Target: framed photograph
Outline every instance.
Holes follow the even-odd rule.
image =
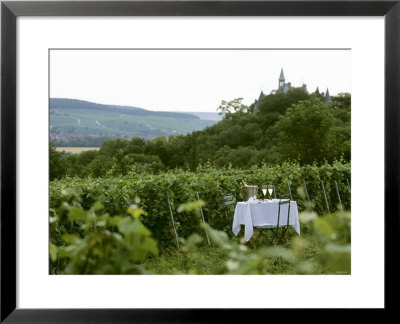
[[[400,1],[263,1],[1,1],[1,322],[139,322],[144,321],[225,322],[239,314],[279,308],[389,308],[391,268],[387,255],[391,238],[398,236],[398,217]]]

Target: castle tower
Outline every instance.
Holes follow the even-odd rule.
[[[278,91],[283,92],[284,90],[285,83],[285,79],[283,71],[283,68],[282,68],[280,73],[279,82]]]
[[[264,94],[262,90],[259,96],[258,100],[256,100],[254,109],[254,113],[257,113],[259,111],[259,107],[261,102],[265,95]]]
[[[328,101],[331,101],[331,98],[329,93],[329,89],[327,88],[325,96],[325,100],[324,100],[326,104]]]

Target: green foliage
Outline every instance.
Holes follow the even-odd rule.
[[[246,183],[259,185],[272,184],[276,186],[278,195],[288,193],[287,183],[290,182],[293,199],[297,201],[300,210],[305,210],[306,206],[302,195],[297,192],[296,188],[301,188],[306,180],[309,195],[313,203],[313,210],[321,214],[325,213],[326,209],[320,182],[324,181],[331,212],[338,209],[338,201],[334,185],[335,179],[338,184],[344,210],[350,210],[350,194],[346,179],[350,179],[350,163],[336,162],[331,165],[325,164],[321,166],[311,165],[302,166],[294,163],[286,163],[279,166],[269,167],[265,165],[244,170],[231,168],[219,169],[207,165],[198,167],[196,173],[179,169],[160,174],[138,173],[133,170],[126,176],[113,176],[109,175],[103,178],[67,178],[50,182],[50,208],[56,210],[65,200],[65,191],[71,192],[68,203],[88,210],[97,200],[102,203],[105,211],[111,215],[129,215],[126,211],[136,197],[143,197],[139,206],[149,214],[142,221],[145,226],[150,229],[162,246],[173,245],[175,240],[171,224],[166,195],[170,197],[179,236],[187,237],[196,231],[203,235],[203,231],[199,230],[199,219],[195,214],[188,212],[177,213],[177,207],[181,204],[194,201],[195,197],[195,192],[199,192],[200,198],[207,204],[203,209],[206,222],[216,229],[231,233],[231,229],[233,210],[224,204],[223,196],[227,193],[231,194],[236,193],[237,200],[242,200],[241,185],[242,178]]]
[[[65,174],[66,173],[65,166],[62,160],[62,153],[56,151],[56,148],[54,144],[55,143],[49,142],[49,171],[50,169],[49,175],[50,181],[56,179],[62,178]]]
[[[210,275],[223,274],[225,270],[225,264],[229,259],[228,253],[224,250],[214,245],[210,246],[200,243],[187,249],[186,241],[181,241],[181,247],[184,251],[179,251],[173,248],[163,252],[159,257],[150,259],[143,265],[146,270],[155,274],[170,275],[180,275],[187,274],[194,275],[198,274],[203,275]]]
[[[339,212],[334,214],[329,214],[319,217],[311,213],[300,214],[303,235],[299,236],[291,232],[289,242],[284,246],[266,246],[261,239],[252,238],[253,244],[256,240],[258,247],[252,248],[241,239],[230,239],[225,232],[216,230],[207,225],[202,226],[207,229],[212,243],[212,246],[204,245],[204,240],[197,234],[193,234],[187,239],[181,239],[181,252],[174,250],[169,250],[158,258],[148,260],[145,265],[146,269],[158,274],[294,274],[351,274],[350,223],[350,213]],[[325,223],[324,228],[319,227],[321,223]]]
[[[302,164],[309,164],[314,162],[323,163],[326,159],[330,161],[336,157],[345,154],[349,155],[350,147],[350,141],[347,146],[344,138],[349,138],[350,133],[346,134],[347,127],[343,128],[336,122],[334,111],[332,107],[325,105],[319,98],[313,98],[310,100],[302,101],[288,109],[284,115],[281,115],[279,120],[276,125],[279,129],[279,143],[277,149],[282,160],[291,160],[298,161]],[[342,138],[338,141],[341,136]]]
[[[98,152],[94,150],[88,150],[90,151],[85,151],[78,154],[68,154],[64,157],[63,161],[66,168],[66,173],[70,176],[78,176],[85,177],[91,174],[91,167],[90,165],[94,159],[95,160],[98,155]]]
[[[261,248],[255,252],[249,252],[247,246],[240,242],[234,242],[228,239],[225,233],[208,228],[211,240],[221,248],[228,251],[229,261],[226,262],[226,269],[225,273],[232,274],[271,274],[275,273],[280,274],[316,274],[320,273],[335,274],[351,274],[350,231],[350,213],[336,213],[312,218],[311,222],[312,232],[313,235],[293,236],[291,242],[285,246],[281,246]],[[324,222],[323,230],[319,225]],[[313,237],[317,237],[317,241],[315,243]]]
[[[222,101],[220,105],[217,109],[220,115],[240,112],[244,113],[248,111],[249,107],[248,107],[242,103],[243,98],[237,98],[233,100],[228,102],[224,100]]]
[[[149,149],[144,140],[140,138],[133,138],[129,141],[120,139],[105,141],[102,146],[98,151],[89,151],[78,154],[69,154],[64,157],[63,163],[66,168],[66,173],[70,176],[78,176],[82,177],[89,176],[100,177],[107,174],[118,175],[127,174],[132,171],[139,172],[159,172],[165,169],[164,165],[159,156],[158,152],[153,155],[147,151],[145,155],[145,148]]]
[[[347,184],[351,177],[350,148],[351,98],[349,94],[340,94],[331,102],[323,103],[317,93],[309,95],[303,91],[296,89],[287,93],[272,93],[263,98],[257,114],[252,113],[253,106],[247,107],[241,103],[241,98],[221,103],[220,110],[225,116],[219,123],[191,134],[167,137],[161,136],[148,141],[138,138],[129,140],[117,139],[105,141],[99,150],[75,154],[58,153],[50,142],[50,241],[49,253],[51,273],[145,273],[149,270],[158,273],[219,273],[242,274],[275,273],[350,273],[350,216],[339,208],[334,182],[337,182],[344,210],[350,210],[350,190]],[[278,195],[288,193],[288,183],[300,211],[312,211],[323,216],[327,211],[321,185],[323,180],[331,213],[320,218],[309,212],[302,214],[302,237],[292,236],[287,246],[272,248],[251,248],[233,235],[231,229],[234,206],[225,206],[223,196],[234,193],[237,201],[242,200],[241,181],[254,185],[275,184]],[[170,198],[181,247],[180,253],[174,247],[175,239],[166,198],[167,194]],[[199,206],[203,209],[208,232],[213,242],[212,246],[204,247],[205,230],[200,219]],[[261,238],[256,233],[250,242],[259,246]],[[306,182],[311,204],[306,201],[304,181]],[[201,202],[195,200],[195,192],[200,194]],[[159,248],[163,254],[157,258]]]
[[[138,172],[158,173],[167,169],[181,168],[195,171],[199,165],[211,162],[220,167],[231,166],[244,169],[254,165],[260,166],[264,163],[270,165],[279,164],[289,160],[298,162],[302,165],[316,163],[320,165],[326,162],[331,163],[342,158],[346,161],[351,161],[351,98],[349,94],[339,94],[332,102],[324,103],[317,94],[310,95],[299,89],[293,89],[286,94],[280,93],[271,93],[261,101],[259,113],[252,113],[250,108],[243,105],[240,98],[227,102],[222,102],[220,109],[224,114],[224,118],[218,123],[201,131],[195,131],[190,134],[166,137],[160,136],[147,141],[137,137],[130,140],[118,139],[105,141],[98,152],[67,155],[59,161],[69,176],[84,176],[101,177],[107,174],[126,175],[134,169]]]
[[[323,217],[318,217],[314,218],[314,224],[319,241],[322,242],[322,246],[319,252],[319,257],[321,262],[330,272],[339,274],[341,273],[348,274],[351,270],[350,264],[351,258],[351,223],[350,214],[337,212],[336,214],[330,214]]]
[[[322,162],[328,158],[330,154],[330,127],[333,123],[334,118],[331,111],[320,99],[312,99],[312,100],[300,102],[287,110],[285,114],[281,116],[277,124],[280,130],[279,137],[279,150],[282,159],[289,159],[301,162],[307,164],[311,163],[315,161]]]
[[[319,217],[301,202],[304,195],[300,186],[296,198],[301,211],[300,218],[302,235],[298,236],[291,228],[286,246],[266,247],[262,237],[256,232],[248,245],[240,238],[232,237],[231,227],[233,211],[223,204],[223,193],[230,192],[237,185],[235,179],[243,179],[250,184],[258,176],[264,176],[263,181],[272,181],[274,169],[252,169],[253,174],[233,169],[222,170],[201,168],[198,174],[181,171],[159,177],[149,174],[145,177],[132,174],[130,178],[114,178],[90,179],[68,178],[51,182],[50,193],[50,273],[73,274],[136,274],[152,272],[165,274],[347,274],[351,272],[351,240],[350,213],[339,211]],[[350,166],[338,164],[317,169],[318,175],[347,176]],[[170,248],[175,244],[165,194],[171,197],[173,211],[180,240],[180,251]],[[286,165],[286,173],[279,174],[285,182],[290,175],[310,176],[311,169],[293,165]],[[200,222],[200,207],[202,207],[208,224]],[[212,242],[211,246],[205,246],[205,229]],[[194,193],[200,191],[201,201],[194,200]],[[159,247],[163,248],[162,255],[158,257]],[[138,194],[144,197],[142,201],[137,199]]]
[[[110,216],[105,210],[101,203],[97,202],[88,210],[67,203],[79,198],[66,192],[62,195],[65,200],[56,208],[52,209],[50,220],[50,273],[55,274],[142,274],[147,272],[141,265],[149,255],[155,256],[159,253],[156,240],[151,237],[151,232],[142,224],[140,217],[146,213],[135,205],[131,205],[127,210],[128,216]]]
[[[255,164],[259,155],[259,151],[253,148],[249,147],[241,147],[234,149],[229,148],[228,146],[224,146],[216,152],[215,159],[216,165],[223,168],[228,160],[232,167],[239,168],[250,167]]]

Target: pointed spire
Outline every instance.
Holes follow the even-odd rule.
[[[331,98],[329,93],[329,89],[327,88],[325,96],[325,102],[331,101]]]
[[[255,113],[257,113],[259,111],[259,107],[261,102],[264,97],[264,95],[263,91],[261,91],[259,97],[259,99],[255,101],[254,112]]]
[[[315,91],[315,93],[319,94],[320,92],[319,93],[319,88],[318,85]]]
[[[283,68],[281,68],[280,76],[279,79],[280,81],[284,81],[285,79],[283,71]]]

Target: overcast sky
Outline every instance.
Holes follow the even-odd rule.
[[[328,87],[331,95],[335,95],[341,92],[351,92],[351,50],[345,50],[167,50],[52,50],[50,54],[50,97],[81,99],[104,104],[127,105],[153,110],[174,111],[215,112],[222,100],[230,100],[243,96],[243,103],[250,105],[258,97],[261,90],[266,94],[277,88],[280,71],[283,67],[286,80],[294,86],[300,86],[305,83],[309,92],[315,91],[316,87],[322,92]]]

